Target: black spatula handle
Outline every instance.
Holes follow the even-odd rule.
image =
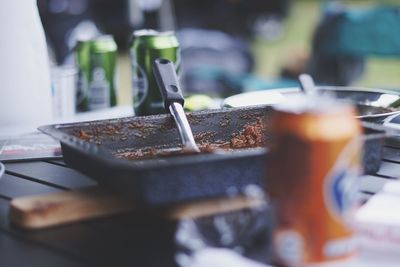
[[[184,103],[184,100],[179,84],[177,76],[173,62],[163,58],[159,58],[154,61],[153,68],[154,73],[158,86],[163,98],[165,109],[168,111],[171,104],[175,102],[180,103],[183,107]]]

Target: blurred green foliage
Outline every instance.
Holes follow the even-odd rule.
[[[253,44],[253,49],[256,56],[256,74],[267,79],[272,79],[278,77],[283,66],[301,55],[306,54],[310,52],[310,44],[314,30],[321,16],[321,11],[323,4],[330,1],[306,0],[293,0],[289,16],[285,23],[285,28],[281,38],[275,41],[255,40]],[[400,58],[368,58],[365,71],[362,77],[355,85],[360,86],[400,89]],[[391,4],[400,5],[400,0],[343,0],[342,2],[351,8],[355,8],[370,7],[379,4]]]

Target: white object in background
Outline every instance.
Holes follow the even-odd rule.
[[[180,265],[184,264],[184,267],[273,267],[273,266],[260,263],[244,257],[237,253],[232,250],[224,248],[203,248],[198,251],[194,252],[188,259],[183,262],[178,261]]]
[[[400,254],[398,253],[400,250],[400,214],[398,211],[400,204],[400,181],[394,181],[392,182],[387,182],[382,189],[382,190],[370,198],[357,212],[355,217],[356,221],[356,227],[358,231],[362,247],[364,254],[387,263],[395,262],[400,263]]]
[[[381,192],[393,194],[398,195],[396,196],[400,197],[400,181],[396,180],[397,181],[393,181],[385,183],[385,184],[382,189]]]
[[[270,91],[253,91],[231,96],[227,98],[223,101],[222,106],[229,107],[240,107],[260,105],[272,105],[281,103],[287,100],[287,96],[280,92]]]
[[[357,211],[356,218],[357,224],[364,225],[373,225],[377,227],[370,227],[377,230],[382,234],[382,229],[386,227],[390,227],[397,228],[397,237],[393,235],[387,236],[396,239],[400,249],[400,213],[396,211],[400,205],[400,181],[394,181],[392,182],[387,182],[382,189],[382,190],[369,199],[369,201],[365,204]]]
[[[232,250],[221,248],[203,248],[184,259],[177,257],[178,264],[183,267],[273,267],[273,266],[260,263],[244,257]],[[385,253],[366,250],[360,252],[359,256],[343,261],[325,263],[303,266],[304,267],[398,267],[400,262],[392,259],[394,258],[385,258]]]
[[[51,68],[51,83],[52,87],[53,107],[53,114],[56,120],[57,119],[67,118],[75,115],[76,111],[75,103],[76,95],[77,72],[74,66],[55,66]]]
[[[19,129],[23,128],[32,130],[41,124],[50,122],[52,117],[51,98],[51,91],[48,58],[44,32],[41,23],[37,8],[36,0],[2,0],[0,10],[0,35],[3,38],[0,44],[0,79],[1,83],[0,90],[0,132],[5,128],[9,129],[14,127]]]

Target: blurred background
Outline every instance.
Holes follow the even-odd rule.
[[[199,93],[221,98],[241,92],[272,88],[297,86],[296,77],[300,72],[309,72],[319,84],[340,85],[351,85],[395,89],[400,88],[400,7],[398,0],[361,0],[345,1],[291,0],[90,0],[38,0],[39,11],[44,28],[53,65],[64,65],[73,64],[73,50],[78,39],[91,38],[101,34],[111,34],[117,42],[119,52],[118,65],[118,104],[131,104],[132,99],[129,48],[133,30],[150,28],[162,31],[169,30],[176,31],[181,47],[182,59],[182,70],[181,77],[187,95]]]

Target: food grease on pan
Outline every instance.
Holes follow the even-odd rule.
[[[138,159],[151,159],[151,155],[160,155],[169,154],[176,155],[176,151],[180,151],[180,144],[179,139],[176,135],[173,119],[169,116],[154,116],[136,117],[81,123],[79,127],[69,127],[68,133],[82,140],[99,145],[110,147],[113,155],[119,158]],[[267,109],[250,109],[244,115],[240,109],[236,111],[230,110],[228,111],[234,115],[228,115],[224,110],[213,110],[188,114],[188,120],[193,127],[195,140],[202,149],[203,153],[208,153],[215,149],[220,151],[236,149],[245,149],[255,147],[264,147],[266,143],[262,135],[263,132],[268,132],[268,124],[266,118]],[[167,133],[166,142],[159,136],[163,136]],[[158,153],[153,151],[158,149]]]
[[[257,121],[247,124],[241,131],[232,134],[232,138],[228,141],[218,140],[211,143],[209,141],[211,136],[215,135],[217,133],[210,131],[201,133],[195,136],[196,142],[199,146],[201,153],[212,153],[215,151],[232,151],[236,149],[247,149],[259,147],[264,147],[266,144],[264,136],[265,130],[265,124],[261,118],[257,118]],[[118,158],[132,160],[141,160],[175,156],[191,154],[186,152],[179,147],[168,148],[160,147],[148,147],[150,148],[136,149],[124,149],[118,150],[112,154]]]
[[[161,131],[172,129],[175,126],[171,123],[167,123],[162,125],[147,122],[144,120],[137,120],[126,123],[121,119],[115,122],[107,124],[103,124],[94,122],[88,123],[80,129],[73,129],[70,134],[88,142],[95,143],[100,145],[105,137],[110,138],[116,141],[125,141],[131,138],[138,138],[145,139],[150,135],[155,134]]]

